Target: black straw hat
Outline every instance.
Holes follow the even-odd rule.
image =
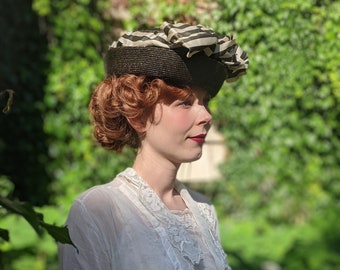
[[[201,87],[208,91],[212,97],[216,95],[225,80],[229,82],[236,80],[239,76],[245,74],[248,64],[248,59],[246,53],[242,51],[232,38],[218,35],[211,30],[200,25],[196,26],[192,26],[187,24],[172,24],[164,23],[160,29],[155,30],[137,31],[123,35],[120,39],[111,45],[105,56],[105,66],[106,74],[119,76],[125,74],[129,74],[142,75],[161,78],[167,82],[178,86],[189,85],[193,85]]]

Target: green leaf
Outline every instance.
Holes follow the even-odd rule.
[[[0,203],[4,208],[13,213],[21,216],[26,219],[40,237],[44,231],[41,229],[45,229],[49,235],[53,237],[57,242],[71,244],[76,248],[72,241],[71,241],[67,227],[60,227],[46,223],[44,222],[43,215],[40,213],[36,212],[30,204],[25,202],[8,200],[10,199],[0,196]],[[0,236],[6,240],[9,239],[8,231],[2,230]],[[6,232],[7,232],[7,239],[6,237]]]
[[[0,205],[1,205],[8,210],[13,213],[18,214],[25,218],[30,224],[37,233],[38,235],[42,235],[42,231],[39,225],[40,222],[43,221],[43,215],[34,211],[33,207],[28,203],[25,202],[15,201],[10,200],[4,197],[0,197]]]
[[[77,250],[78,251],[77,247],[74,245],[70,237],[69,232],[67,226],[61,227],[53,225],[43,222],[41,222],[41,226],[58,242],[65,244],[70,244],[74,246]]]

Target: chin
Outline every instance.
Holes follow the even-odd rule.
[[[199,160],[201,158],[202,154],[202,152],[198,153],[198,154],[187,159],[183,160],[183,163],[193,162]]]

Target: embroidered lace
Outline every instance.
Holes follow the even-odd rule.
[[[222,269],[231,270],[226,261],[226,256],[220,245],[219,238],[216,231],[217,226],[215,214],[212,207],[208,204],[204,203],[199,203],[195,210],[195,205],[190,199],[192,200],[187,190],[180,182],[176,182],[175,188],[179,191],[188,208],[183,211],[173,211],[169,210],[157,195],[137,173],[131,168],[127,168],[121,175],[135,187],[139,201],[133,201],[146,217],[163,240],[163,244],[166,248],[168,255],[177,267],[175,269],[183,269],[183,264],[178,263],[177,254],[179,254],[187,260],[187,267],[184,269],[198,269],[203,256],[202,251],[202,245],[206,245],[210,251],[211,255],[216,263],[217,269]],[[129,192],[125,193],[128,197]]]

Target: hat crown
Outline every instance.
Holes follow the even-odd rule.
[[[217,34],[210,29],[201,25],[192,25],[180,23],[172,24],[165,22],[159,29],[131,32],[125,34],[110,46],[105,58],[105,66],[107,75],[114,74],[118,76],[127,73],[161,78],[167,81],[177,84],[191,84],[199,86],[206,89],[213,97],[217,93],[225,80],[228,82],[234,81],[246,72],[248,65],[248,59],[247,55],[236,43],[232,37]]]

